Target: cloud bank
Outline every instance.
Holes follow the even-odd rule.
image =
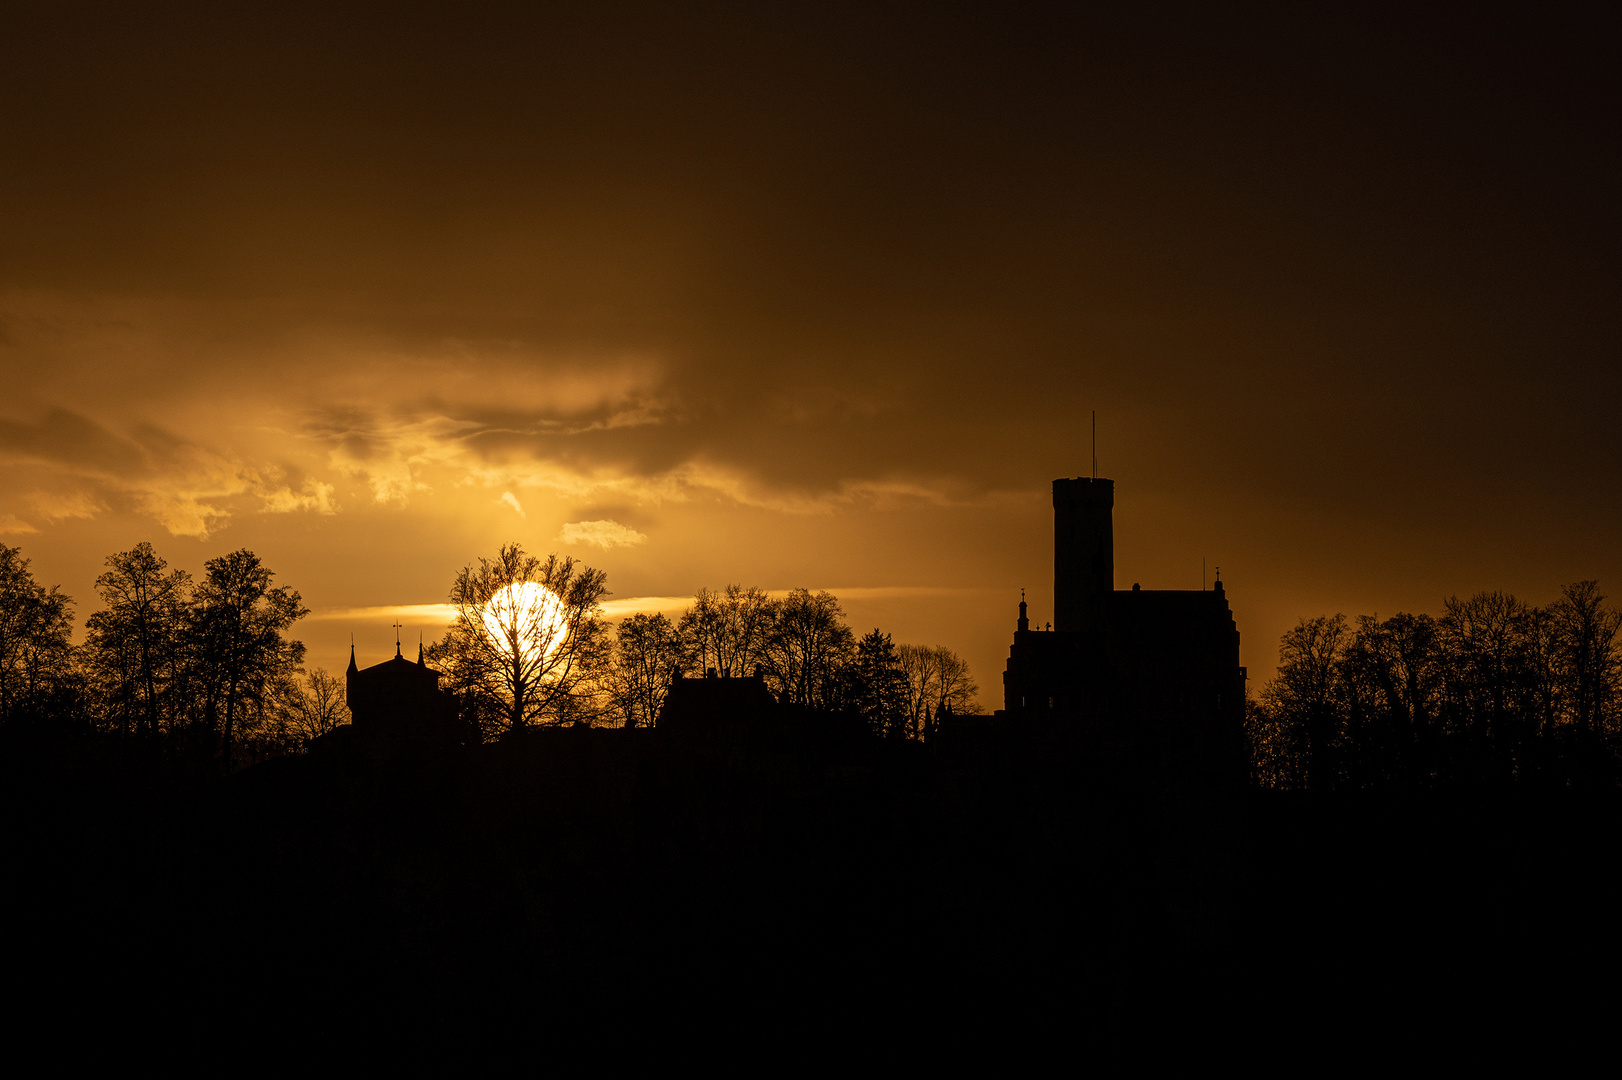
[[[618,547],[630,547],[646,543],[647,536],[615,521],[607,519],[566,523],[556,537],[561,543],[594,546],[607,550]]]

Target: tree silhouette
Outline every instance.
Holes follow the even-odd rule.
[[[1361,615],[1349,632],[1340,617],[1305,620],[1282,638],[1278,676],[1249,707],[1247,726],[1257,780],[1272,786],[1426,787],[1447,784],[1610,784],[1617,774],[1619,638],[1622,614],[1606,606],[1595,581],[1567,585],[1556,602],[1537,608],[1500,591],[1484,591],[1465,599],[1447,598],[1441,618],[1400,613],[1385,620]]]
[[[858,641],[853,658],[840,672],[841,706],[860,716],[874,733],[893,738],[906,738],[909,734],[909,693],[908,680],[889,635],[876,628]]]
[[[748,675],[768,663],[770,643],[778,608],[761,589],[730,584],[719,594],[702,587],[679,622],[678,629],[690,658],[702,672],[712,667],[723,677]]]
[[[967,662],[948,648],[902,644],[896,650],[898,663],[906,678],[908,737],[923,739],[931,730],[935,717],[942,713],[964,714],[978,710],[975,700],[978,689],[971,676]]]
[[[271,692],[300,665],[305,650],[301,642],[285,640],[281,634],[309,611],[301,606],[298,592],[269,584],[273,575],[250,550],[242,549],[206,562],[204,577],[196,587],[189,634],[192,654],[206,698],[206,715],[219,732],[222,760],[227,771],[232,767],[234,744],[239,724],[261,712]]]
[[[685,650],[682,637],[668,618],[661,613],[651,615],[638,613],[627,617],[618,628],[613,650],[613,660],[608,677],[609,691],[626,727],[650,727],[655,724],[672,680],[683,668]]]
[[[836,598],[825,590],[812,595],[807,589],[794,590],[778,604],[767,651],[769,673],[774,689],[784,703],[813,708],[833,708],[839,705],[839,673],[855,652],[854,636],[843,620],[843,612]]]
[[[1527,733],[1520,709],[1522,688],[1529,665],[1528,645],[1529,611],[1525,604],[1500,591],[1481,592],[1465,600],[1447,598],[1439,624],[1449,656],[1448,698],[1455,716],[1468,721],[1455,729],[1469,738],[1465,749],[1472,761],[1470,771],[1496,783],[1513,779],[1525,756]]]
[[[0,544],[0,722],[7,722],[23,712],[41,712],[55,691],[62,687],[72,672],[72,601],[56,587],[47,590],[35,582],[19,549]]]
[[[191,576],[181,570],[168,571],[166,562],[157,556],[151,544],[144,541],[131,550],[110,555],[105,562],[109,569],[96,579],[96,587],[105,607],[89,617],[84,652],[86,668],[93,673],[103,698],[118,715],[123,730],[129,731],[132,719],[138,730],[150,734],[158,732],[171,718],[167,706],[169,691],[182,660],[182,642],[191,600]]]
[[[1428,785],[1437,779],[1439,767],[1439,706],[1446,670],[1441,660],[1436,622],[1428,616],[1399,613],[1383,622],[1372,616],[1360,616],[1342,660],[1348,712],[1345,748],[1358,785]]]
[[[428,658],[449,676],[449,688],[460,694],[489,734],[541,723],[587,717],[609,660],[611,643],[600,617],[600,601],[607,594],[605,573],[552,554],[544,561],[526,554],[518,544],[507,544],[494,559],[479,558],[478,567],[464,567],[454,582],[449,596],[458,613],[446,636],[428,651]]]
[[[285,680],[280,690],[281,712],[288,730],[299,743],[305,745],[350,720],[350,713],[345,701],[345,684],[323,668],[314,668],[302,680],[295,677]]]
[[[1264,693],[1265,707],[1282,729],[1301,733],[1304,753],[1304,781],[1309,788],[1325,789],[1335,786],[1335,753],[1343,723],[1344,696],[1341,675],[1341,651],[1346,639],[1346,617],[1338,615],[1305,620],[1282,637],[1278,675]]]
[[[1592,764],[1609,758],[1608,736],[1613,724],[1619,673],[1617,638],[1622,628],[1622,612],[1604,607],[1604,599],[1595,581],[1583,581],[1566,586],[1550,612],[1558,651],[1558,664],[1565,690],[1564,701],[1571,732],[1573,757]]]

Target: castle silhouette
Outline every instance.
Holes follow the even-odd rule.
[[[1105,757],[1128,757],[1164,776],[1232,783],[1245,769],[1243,730],[1246,671],[1239,664],[1239,636],[1220,577],[1209,591],[1114,589],[1113,479],[1065,478],[1052,481],[1055,531],[1053,629],[1031,629],[1023,597],[1004,677],[1004,708],[993,715],[1006,720],[1055,721],[1080,726],[1095,738]]]
[[[453,692],[439,688],[441,673],[427,666],[421,645],[416,663],[404,659],[398,640],[396,656],[382,663],[362,669],[357,667],[353,644],[346,674],[346,702],[351,712],[354,731],[363,736],[405,737],[436,742],[455,741],[462,732],[458,722],[458,703]]]

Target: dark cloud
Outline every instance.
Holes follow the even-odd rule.
[[[14,458],[110,476],[130,476],[146,471],[148,456],[140,443],[114,434],[91,421],[62,408],[51,409],[40,421],[32,422],[0,419],[0,449]],[[149,441],[156,435],[159,442],[169,441],[154,431],[143,432]]]

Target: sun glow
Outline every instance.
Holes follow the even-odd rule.
[[[502,652],[519,657],[526,666],[546,661],[563,645],[567,636],[567,608],[558,596],[545,586],[532,582],[516,582],[499,589],[484,607],[482,619],[486,631]]]

